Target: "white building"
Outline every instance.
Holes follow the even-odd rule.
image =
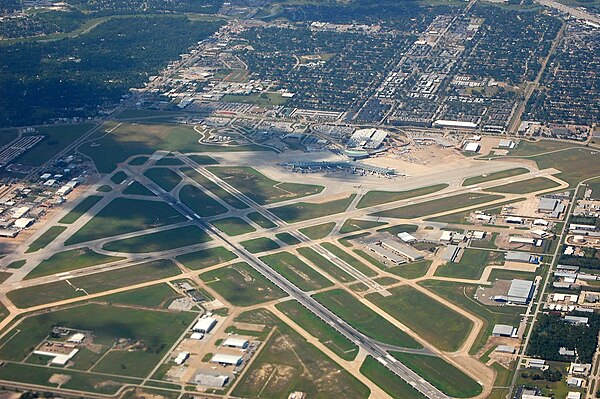
[[[180,365],[184,364],[187,359],[189,358],[190,354],[189,352],[183,351],[185,352],[180,352],[174,360],[175,364]]]
[[[249,341],[244,339],[229,338],[224,341],[223,340],[222,346],[227,347],[242,349],[246,349],[249,345]]]
[[[492,334],[493,336],[498,337],[516,337],[516,333],[517,329],[515,327],[508,325],[500,324],[496,324],[493,329]]]
[[[73,349],[70,353],[66,354],[60,354],[52,352],[48,352],[40,350],[35,350],[32,354],[43,356],[47,356],[52,358],[49,364],[56,366],[65,366],[68,362],[71,359],[78,353],[79,349]]]
[[[82,333],[76,333],[72,335],[68,340],[69,343],[78,343],[76,344],[82,343],[85,338],[85,335]]]
[[[206,317],[198,320],[198,321],[192,328],[193,332],[197,332],[206,334],[210,332],[214,327],[217,323],[217,319],[210,317]]]
[[[14,222],[14,226],[18,228],[23,229],[28,227],[36,220],[32,218],[19,218]]]
[[[481,147],[479,143],[473,142],[469,142],[464,145],[463,150],[469,152],[475,152],[475,153],[479,152],[479,151]]]
[[[403,242],[407,243],[411,243],[416,241],[416,238],[410,234],[406,232],[402,232],[398,234],[398,236]]]
[[[433,123],[433,127],[450,128],[458,128],[473,129],[477,128],[477,124],[476,123],[460,121],[448,120],[437,120]]]
[[[216,354],[212,357],[211,362],[213,363],[217,363],[223,365],[230,365],[237,366],[241,365],[242,361],[243,361],[243,357],[238,355]]]

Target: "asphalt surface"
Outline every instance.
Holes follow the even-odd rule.
[[[386,352],[377,342],[358,331],[272,269],[258,258],[233,241],[218,229],[202,220],[195,212],[166,192],[159,186],[135,169],[123,164],[124,168],[142,184],[180,213],[223,243],[242,260],[247,263],[263,276],[275,284],[290,296],[295,299],[314,314],[376,359],[383,365],[427,397],[431,399],[448,399],[450,398]],[[262,215],[273,218],[271,214],[262,209]]]

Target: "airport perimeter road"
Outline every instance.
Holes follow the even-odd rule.
[[[357,331],[351,326],[272,269],[258,258],[237,244],[216,228],[204,221],[188,207],[169,194],[137,170],[127,165],[121,166],[147,188],[184,216],[195,223],[213,237],[224,244],[227,248],[231,250],[242,260],[246,262],[261,274],[303,305],[309,310],[376,359],[382,364],[428,398],[433,399],[448,399],[450,398],[390,355],[373,340]]]

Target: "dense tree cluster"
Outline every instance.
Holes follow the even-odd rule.
[[[450,7],[445,6],[431,7],[426,6],[421,2],[413,0],[353,0],[344,2],[334,1],[324,1],[320,3],[312,4],[283,5],[279,13],[273,15],[272,17],[282,17],[295,22],[316,21],[335,23],[353,23],[380,24],[393,27],[401,24],[402,30],[415,32],[424,30],[436,15],[449,12]]]
[[[535,381],[541,381],[556,382],[562,380],[562,373],[558,370],[547,369],[540,372],[534,372],[524,371],[520,374],[522,378],[531,379]]]
[[[532,333],[529,345],[527,349],[527,355],[553,361],[571,361],[575,359],[565,357],[559,354],[559,350],[562,346],[568,349],[575,349],[578,356],[579,361],[583,363],[591,363],[594,354],[598,343],[598,333],[600,329],[600,315],[594,313],[576,314],[576,315],[588,317],[589,321],[588,325],[578,324],[570,324],[563,319],[560,314],[544,314],[540,315]]]
[[[193,44],[211,35],[221,24],[214,22],[192,21],[183,16],[153,16],[112,19],[100,25],[87,34],[78,37],[48,42],[26,42],[4,47],[0,53],[0,126],[18,126],[42,123],[54,118],[93,115],[101,105],[117,102],[132,87],[140,87],[153,74]]]
[[[578,266],[585,269],[600,269],[600,251],[596,250],[595,248],[589,247],[584,248],[584,256],[564,255],[564,250],[567,246],[563,246],[563,253],[559,259],[559,263],[565,265]]]
[[[55,33],[68,32],[76,29],[89,19],[90,17],[79,11],[64,12],[62,11],[52,11],[48,12],[7,18],[0,23],[0,38],[15,38],[45,35]]]
[[[209,13],[216,13],[222,5],[223,0],[67,0],[68,4],[72,5],[82,10],[98,12],[109,12],[120,11],[128,13],[137,12],[169,11],[184,12]]]
[[[0,15],[8,14],[17,10],[20,9],[21,5],[20,0],[0,0]]]

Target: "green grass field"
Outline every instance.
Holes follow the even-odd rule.
[[[160,359],[155,353],[144,350],[129,351],[127,350],[112,350],[105,355],[91,370],[93,372],[111,374],[117,374],[125,376],[138,377],[144,377],[150,372]]]
[[[167,204],[163,202],[136,200],[124,198],[116,198],[99,212],[78,231],[65,242],[65,245],[69,245],[136,231],[159,226],[181,222],[187,220]]]
[[[392,296],[384,297],[377,293],[368,294],[366,298],[408,327],[439,349],[446,351],[455,351],[461,346],[473,326],[471,321],[428,296],[409,286],[402,286],[391,289]]]
[[[200,278],[232,304],[236,306],[249,306],[285,297],[287,295],[276,286],[261,275],[244,262],[241,262],[236,264],[201,274]]]
[[[124,191],[123,189],[123,194],[130,195],[154,196],[156,196],[152,192],[143,185],[136,181],[134,181],[126,187]]]
[[[485,268],[490,265],[499,265],[504,263],[504,252],[499,252],[473,249],[469,248],[465,249],[459,263],[449,262],[443,265],[439,266],[435,273],[436,276],[449,277],[455,278],[470,279],[476,280],[480,278]]]
[[[520,141],[517,147],[509,151],[509,156],[530,156],[553,151],[562,150],[567,148],[579,146],[573,143],[563,141],[547,140],[532,141],[526,140],[520,140]]]
[[[155,162],[156,167],[157,166],[180,166],[184,165],[183,161],[176,157],[167,156],[162,158]]]
[[[198,134],[191,126],[168,124],[134,123],[124,123],[107,135],[105,129],[115,127],[109,124],[94,135],[94,141],[83,145],[79,147],[80,151],[91,157],[99,171],[103,173],[111,172],[117,164],[136,154],[150,155],[157,150],[178,151],[185,153],[192,152],[225,152],[248,151],[270,151],[266,147],[254,145],[240,146],[219,146],[205,145],[198,143]]]
[[[235,236],[245,234],[256,231],[256,229],[242,219],[235,217],[229,217],[210,221],[213,225],[224,233],[230,236]]]
[[[554,181],[547,178],[541,177],[537,177],[530,179],[521,181],[507,184],[486,189],[485,191],[500,193],[519,194],[526,194],[558,187],[560,184]]]
[[[192,185],[185,185],[179,193],[180,200],[197,214],[203,217],[213,216],[226,213],[227,209],[217,201],[205,193],[197,187]]]
[[[105,193],[112,192],[113,189],[112,188],[110,185],[103,185],[99,187],[98,187],[96,191],[98,192]]]
[[[412,233],[417,231],[418,227],[417,225],[411,224],[400,224],[396,225],[376,230],[378,231],[376,232],[388,232],[393,235],[396,235],[402,232]]]
[[[209,170],[217,176],[234,187],[242,193],[261,205],[270,204],[286,200],[299,198],[320,193],[323,189],[323,186],[278,182],[267,177],[251,167],[210,167]]]
[[[279,233],[275,235],[277,239],[278,239],[288,245],[295,245],[300,243],[300,241],[289,233],[285,232],[283,233]]]
[[[176,259],[182,263],[186,267],[192,270],[198,270],[213,266],[233,260],[238,257],[224,247],[217,247],[215,248],[211,248],[190,253],[176,257]]]
[[[189,246],[211,241],[211,239],[208,234],[195,225],[191,225],[162,231],[110,242],[104,245],[103,249],[114,252],[137,253],[144,253],[161,251],[165,251],[177,248]]]
[[[0,147],[3,147],[7,145],[18,137],[18,129],[1,129],[0,132]]]
[[[19,361],[38,343],[48,335],[53,325],[59,325],[67,327],[92,331],[97,338],[105,337],[109,338],[118,337],[145,341],[149,344],[158,348],[157,344],[171,342],[181,334],[192,322],[194,315],[186,312],[158,312],[113,306],[107,306],[96,304],[90,304],[28,317],[21,323],[17,334],[10,339],[11,344],[2,346],[0,350],[0,355],[4,359]],[[9,335],[2,340],[8,339]],[[168,349],[164,347],[161,351]]]
[[[394,398],[403,399],[425,399],[426,397],[380,363],[371,356],[368,356],[360,367],[360,372],[372,381],[389,395]]]
[[[258,225],[263,228],[268,229],[276,227],[276,224],[274,223],[264,216],[257,212],[252,212],[248,214],[247,213],[247,217]]]
[[[540,169],[551,168],[556,168],[562,172],[556,176],[568,183],[574,188],[576,184],[582,180],[592,177],[600,175],[600,164],[597,160],[597,150],[588,148],[579,147],[550,154],[542,155],[529,158],[535,161]]]
[[[474,248],[491,249],[496,249],[498,248],[495,242],[499,234],[495,232],[490,235],[489,232],[484,239],[480,240],[473,240],[473,238],[470,242],[470,246]]]
[[[206,189],[210,191],[222,200],[234,208],[239,209],[245,209],[249,207],[246,204],[238,198],[207,178],[190,168],[182,168],[181,171],[196,182]]]
[[[101,298],[102,301],[112,304],[135,305],[145,307],[151,307],[161,309],[165,309],[172,300],[182,296],[167,284],[163,283],[118,293],[105,296]]]
[[[496,306],[486,306],[479,302],[473,297],[477,289],[478,285],[429,280],[418,283],[426,288],[475,315],[484,321],[484,326],[480,332],[474,345],[470,350],[471,355],[475,353],[482,348],[490,335],[495,324],[505,324],[517,326],[521,320],[519,314],[523,311],[518,307],[514,307],[506,306],[502,307]]]
[[[123,171],[118,171],[113,175],[111,176],[111,180],[114,184],[118,185],[124,182],[128,177],[128,175]]]
[[[313,219],[340,213],[344,212],[352,202],[356,195],[352,194],[348,198],[335,200],[318,204],[314,203],[299,202],[294,204],[286,205],[270,209],[272,213],[289,223],[291,223]]]
[[[517,199],[500,202],[492,205],[473,208],[469,210],[452,213],[442,216],[435,217],[426,219],[427,221],[431,221],[447,223],[458,224],[469,224],[467,220],[472,212],[481,211],[490,214],[499,214],[501,211],[503,206],[505,205],[517,203],[525,200],[525,198],[517,198]]]
[[[340,282],[345,283],[355,281],[357,280],[352,276],[343,270],[311,248],[304,247],[306,248],[298,248],[298,252],[316,266],[324,271],[330,275],[335,279]]]
[[[167,192],[171,191],[182,181],[182,177],[175,172],[170,169],[166,168],[152,168],[146,171],[144,175],[157,184],[164,190]]]
[[[370,191],[365,194],[358,203],[357,208],[361,209],[386,203],[408,199],[431,194],[444,189],[448,187],[448,184],[440,184],[436,185],[430,186],[412,190],[396,192],[384,191]]]
[[[259,237],[259,238],[243,241],[240,244],[247,250],[252,253],[257,253],[275,250],[281,247],[277,243],[270,239],[266,237]]]
[[[237,397],[275,399],[286,398],[291,391],[303,391],[311,398],[321,398],[366,399],[370,394],[369,389],[348,372],[307,341],[291,328],[265,309],[259,309],[254,311],[245,313],[239,316],[236,321],[255,324],[266,325],[269,331],[275,329],[271,338],[262,345],[262,349],[257,355],[232,392],[233,396]]]
[[[316,294],[313,297],[322,304],[362,333],[381,342],[402,347],[419,349],[421,345],[411,337],[385,319],[362,303],[352,295],[340,289],[335,289],[328,291]]]
[[[336,224],[335,222],[326,223],[299,229],[300,232],[305,235],[309,238],[314,240],[323,238],[327,236],[332,230]]]
[[[84,214],[88,211],[97,203],[103,198],[100,196],[91,195],[84,199],[72,209],[69,213],[59,220],[59,223],[68,224],[72,224]]]
[[[321,243],[321,246],[334,255],[341,259],[348,264],[365,275],[369,277],[373,277],[377,275],[377,273],[365,264],[339,247],[331,243]]]
[[[385,222],[378,222],[367,220],[351,219],[347,219],[344,223],[340,229],[340,234],[346,234],[361,230],[368,229],[388,224]]]
[[[82,124],[49,126],[44,126],[36,127],[37,132],[26,135],[37,135],[41,134],[47,137],[17,159],[16,162],[33,166],[40,166],[54,156],[67,147],[87,132],[89,132],[95,125],[91,123],[86,123]]]
[[[333,283],[295,256],[288,252],[280,252],[275,254],[263,256],[260,259],[292,283],[302,290],[307,292],[332,286]]]
[[[358,347],[346,338],[301,305],[295,299],[277,304],[276,307],[310,334],[317,338],[327,347],[343,359],[350,361],[354,359],[358,353]]]
[[[192,155],[188,155],[188,158],[195,162],[197,164],[203,166],[214,165],[218,165],[216,164],[220,163],[213,158],[209,156],[205,155],[201,155],[191,154]]]
[[[468,178],[463,181],[462,186],[469,186],[510,177],[521,175],[529,172],[529,170],[525,168],[513,168],[507,170],[496,172]]]
[[[145,164],[149,159],[149,157],[147,156],[139,156],[131,159],[128,164],[134,166],[140,166]]]
[[[122,377],[107,377],[99,375],[85,373],[74,370],[65,370],[61,369],[59,374],[64,374],[70,377],[69,381],[60,387],[67,389],[74,389],[86,392],[114,395],[126,384],[134,384],[138,381]],[[0,368],[0,379],[5,380],[57,388],[57,385],[47,382],[57,371],[50,368],[40,366],[14,363],[9,363]]]
[[[141,342],[145,347],[144,364],[138,365],[139,369],[131,370],[127,368],[123,369],[119,363],[111,363],[110,368],[104,371],[119,375],[143,375],[140,371],[142,367],[148,372],[153,368],[183,331],[189,327],[195,315],[187,312],[161,312],[113,306],[106,306],[95,304],[90,304],[26,318],[19,326],[18,333],[10,338],[10,345],[4,345],[0,350],[0,355],[3,359],[20,360],[48,335],[53,325],[59,325],[72,328],[93,331],[95,341],[102,342],[109,342],[117,338],[125,338]],[[124,352],[129,355],[121,359],[128,363],[138,358],[140,351]]]
[[[43,261],[28,274],[24,279],[30,279],[69,271],[107,263],[114,262],[125,258],[120,257],[108,256],[99,254],[88,248],[77,249],[54,253],[51,257]]]
[[[402,265],[392,267],[388,269],[389,272],[406,279],[414,279],[419,278],[425,275],[429,269],[432,263],[432,260],[424,260]]]
[[[25,252],[26,253],[36,252],[37,251],[44,248],[53,241],[59,235],[67,228],[63,226],[52,226],[45,232],[36,239],[28,248]]]
[[[18,308],[26,308],[84,295],[84,291],[76,291],[76,287],[81,289],[90,294],[98,293],[177,275],[181,272],[171,261],[163,260],[158,260],[121,269],[69,279],[70,284],[63,280],[45,284],[10,291],[7,295]]]
[[[407,219],[416,218],[439,213],[456,209],[478,205],[503,198],[502,196],[496,195],[477,193],[468,193],[451,196],[444,198],[397,208],[391,210],[375,213],[373,216]]]
[[[468,398],[476,396],[482,392],[482,387],[474,380],[455,367],[439,357],[395,352],[391,352],[393,356],[447,395],[456,398]]]
[[[25,265],[26,261],[27,260],[20,260],[12,262],[6,266],[9,269],[18,269]]]

